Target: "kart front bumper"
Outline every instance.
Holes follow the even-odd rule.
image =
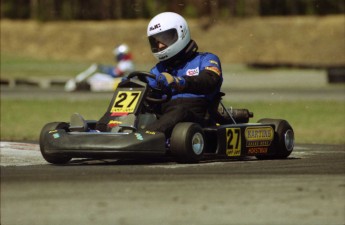
[[[103,132],[99,133],[77,132],[67,132],[64,130],[54,130],[46,133],[40,147],[43,148],[46,153],[51,154],[60,154],[72,157],[114,158],[123,157],[153,156],[154,155],[161,156],[166,154],[165,141],[165,137],[163,133],[157,132],[144,132],[146,131],[130,133],[115,133]]]

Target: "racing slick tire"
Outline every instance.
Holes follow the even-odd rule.
[[[268,119],[264,118],[266,119],[260,119],[257,123],[274,124],[275,126],[275,130],[274,147],[276,151],[276,154],[272,155],[260,155],[256,156],[256,158],[261,159],[284,159],[288,157],[291,153],[293,151],[294,145],[294,132],[291,126],[286,120],[276,119]]]
[[[59,129],[63,129],[67,130],[69,126],[69,124],[64,122],[52,122],[47,124],[42,128],[40,136],[40,150],[43,157],[47,162],[54,164],[64,164],[68,163],[71,159],[71,157],[60,155],[53,154],[46,152],[45,148],[44,147],[44,138],[46,133],[52,130]]]
[[[172,154],[175,158],[177,162],[182,163],[197,163],[202,158],[205,148],[205,138],[204,133],[202,129],[199,124],[193,123],[185,122],[183,123],[179,123],[174,127],[170,141],[170,149]]]

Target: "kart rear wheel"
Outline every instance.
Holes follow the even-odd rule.
[[[62,122],[54,122],[46,124],[43,128],[42,128],[40,136],[40,150],[43,157],[47,162],[54,164],[64,164],[68,163],[71,159],[71,157],[60,155],[53,154],[46,152],[44,142],[44,138],[46,133],[52,130],[60,129],[64,129],[67,130],[69,126],[68,123]]]
[[[204,133],[202,129],[198,124],[194,123],[184,122],[186,123],[178,123],[173,130],[170,144],[170,149],[177,162],[184,163],[197,163],[202,157],[204,152],[205,146],[205,142]]]
[[[263,155],[255,156],[259,159],[282,159],[286,158],[290,155],[293,150],[294,146],[294,132],[291,126],[286,120],[276,119],[260,119],[257,123],[274,124],[275,126],[275,136],[274,143],[273,143],[276,150],[276,154],[274,155]]]

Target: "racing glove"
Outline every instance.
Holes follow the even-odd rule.
[[[184,78],[182,77],[177,77],[165,72],[162,73],[156,77],[156,81],[157,81],[159,87],[163,89],[174,89],[178,92],[180,92],[184,89],[186,82]]]

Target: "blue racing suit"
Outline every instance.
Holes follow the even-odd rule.
[[[193,92],[188,92],[188,87],[186,88],[187,90],[179,94],[176,90],[173,90],[173,94],[172,99],[183,98],[205,98],[210,101],[213,99],[213,98],[220,90],[222,82],[221,64],[219,58],[215,55],[211,53],[203,53],[197,52],[195,57],[186,62],[183,66],[176,68],[171,69],[163,63],[158,63],[155,67],[151,69],[150,73],[155,74],[153,75],[159,76],[163,72],[167,72],[173,76],[182,77],[186,79],[188,84],[189,77],[199,76],[202,71],[207,70],[217,73],[218,76],[220,76],[220,81],[216,87],[207,94],[200,94],[200,92],[208,92],[207,90],[203,91],[204,90],[197,90]],[[153,87],[158,87],[156,80],[152,79],[149,79],[149,85]],[[189,84],[193,86],[193,83]],[[204,86],[199,88],[205,88]],[[211,87],[205,87],[208,89]]]
[[[217,56],[211,53],[205,53],[197,52],[197,46],[192,54],[187,54],[183,61],[176,64],[169,64],[165,62],[159,62],[156,66],[152,68],[150,72],[158,77],[161,73],[166,72],[173,76],[182,77],[185,81],[185,85],[183,89],[179,91],[172,89],[173,93],[172,100],[162,105],[161,113],[162,115],[157,121],[147,127],[148,130],[164,132],[167,138],[169,138],[175,125],[180,122],[191,122],[200,123],[203,121],[209,106],[213,99],[220,90],[223,80],[220,60]],[[158,84],[156,80],[148,77],[149,86],[157,88]],[[196,45],[194,41],[192,44]]]

